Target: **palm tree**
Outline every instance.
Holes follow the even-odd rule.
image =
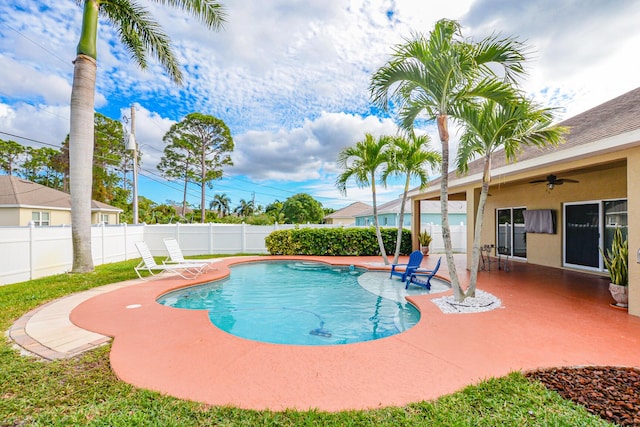
[[[397,265],[399,257],[401,245],[405,205],[408,192],[411,181],[414,178],[418,179],[420,189],[424,189],[428,183],[428,174],[426,168],[436,168],[440,161],[440,154],[428,148],[430,140],[428,135],[417,136],[412,132],[407,139],[400,136],[391,138],[392,145],[387,152],[387,168],[382,178],[385,183],[390,175],[405,175],[405,180],[401,204],[395,253],[393,263]]]
[[[234,209],[234,212],[241,216],[246,217],[253,215],[255,211],[255,204],[253,200],[246,201],[245,199],[241,199],[238,206]]]
[[[402,127],[408,130],[413,129],[416,118],[421,114],[425,114],[427,119],[436,121],[442,147],[440,196],[442,217],[442,229],[448,267],[456,300],[460,301],[464,298],[457,274],[453,256],[448,211],[449,140],[448,117],[459,120],[457,113],[460,107],[481,98],[504,102],[511,100],[514,94],[510,85],[523,71],[524,52],[520,43],[511,38],[499,39],[492,35],[474,44],[463,37],[459,22],[443,19],[438,21],[428,37],[418,35],[395,48],[392,58],[373,75],[370,85],[371,98],[376,105],[384,109],[388,108],[391,101],[399,110]],[[495,78],[498,68],[504,76],[504,82]]]
[[[560,143],[566,128],[558,126],[551,126],[553,118],[553,113],[551,109],[540,108],[524,98],[520,102],[502,105],[492,101],[486,101],[477,107],[467,108],[460,112],[460,118],[465,122],[465,131],[461,138],[457,158],[457,168],[460,173],[468,173],[468,163],[476,157],[484,158],[482,184],[475,224],[470,283],[465,293],[465,297],[471,297],[475,296],[478,268],[480,257],[481,233],[485,206],[491,179],[491,162],[493,154],[498,150],[503,150],[507,161],[516,161],[522,145],[532,145],[537,146],[556,145]]]
[[[385,264],[389,264],[381,234],[380,229],[377,210],[376,193],[376,176],[377,170],[386,162],[385,152],[390,141],[389,137],[381,136],[377,140],[370,134],[366,132],[364,141],[357,142],[355,146],[343,149],[338,155],[338,164],[344,171],[338,177],[336,181],[336,186],[342,194],[346,195],[346,184],[350,178],[354,178],[359,188],[363,188],[370,185],[372,190],[373,213],[377,239],[382,257]]]
[[[215,194],[213,199],[210,204],[210,209],[217,211],[218,217],[224,217],[229,213],[231,200],[225,193],[220,194]]]
[[[77,0],[77,4],[83,4],[83,18],[80,39],[75,60],[70,109],[69,159],[70,163],[70,189],[72,210],[73,272],[93,271],[91,244],[91,181],[94,129],[94,101],[96,80],[97,56],[96,44],[99,15],[107,19],[116,29],[123,44],[139,66],[144,70],[147,66],[146,54],[151,53],[159,62],[175,83],[180,84],[182,80],[182,75],[168,37],[147,11],[134,0],[107,1],[103,0]],[[220,3],[215,0],[152,0],[156,3],[165,4],[180,8],[194,16],[211,29],[220,29],[226,16]]]

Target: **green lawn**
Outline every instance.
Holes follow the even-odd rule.
[[[365,411],[347,411],[336,413],[313,411],[291,411],[279,412],[242,410],[185,401],[134,387],[118,380],[110,370],[108,354],[110,347],[106,346],[69,360],[46,362],[20,355],[5,338],[0,341],[0,426],[53,426],[57,425],[142,426],[284,426],[315,425],[366,426],[377,425],[404,426],[605,426],[609,424],[578,406],[545,389],[541,384],[528,382],[519,372],[497,379],[491,379],[435,401],[416,403],[402,407],[394,407]],[[23,314],[43,303],[71,293],[136,277],[133,269],[137,259],[98,267],[95,273],[61,275],[0,287],[0,326],[4,332]],[[473,355],[469,355],[469,363],[473,363]]]

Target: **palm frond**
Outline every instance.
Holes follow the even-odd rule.
[[[101,4],[101,11],[117,30],[123,44],[129,51],[140,68],[146,69],[147,65],[146,57],[147,53],[156,58],[175,83],[182,84],[182,74],[179,68],[177,59],[171,47],[171,43],[169,38],[147,10],[130,0],[111,0]]]
[[[109,0],[100,3],[100,12],[116,29],[123,44],[141,69],[147,69],[147,55],[153,56],[161,65],[172,80],[178,84],[182,84],[182,74],[169,38],[152,16],[149,11],[133,0]],[[214,29],[220,29],[225,21],[226,15],[224,8],[219,2],[210,0],[153,0],[157,3],[182,9],[199,20],[208,27]],[[76,0],[79,5],[82,1]]]
[[[478,155],[489,156],[500,148],[504,149],[506,160],[511,161],[516,161],[524,145],[542,147],[550,145],[556,145],[561,142],[566,129],[558,126],[552,126],[553,118],[553,110],[541,108],[529,101],[521,98],[516,102],[501,104],[488,100],[480,104],[469,105],[465,108],[461,108],[458,114],[466,129],[459,143],[457,165],[458,171],[463,173],[468,171],[468,162]]]
[[[482,40],[474,46],[474,54],[477,64],[481,66],[484,72],[488,75],[495,75],[495,71],[490,68],[490,64],[494,64],[501,67],[505,75],[505,81],[515,83],[519,77],[525,74],[524,64],[528,53],[523,43],[518,41],[512,37],[508,37],[500,39],[497,36],[493,35]]]
[[[222,29],[226,20],[226,12],[223,6],[220,2],[211,0],[152,0],[157,3],[181,9],[188,13],[199,20],[209,28],[217,30]]]
[[[428,174],[425,168],[436,168],[441,159],[440,154],[428,148],[430,140],[428,135],[417,136],[410,132],[406,137],[401,136],[389,137],[389,149],[385,152],[387,168],[383,172],[381,178],[382,182],[386,182],[390,176],[396,176],[405,175],[407,179],[416,178],[418,179],[420,187],[424,188],[428,182]]]
[[[386,137],[374,138],[372,134],[367,133],[362,141],[357,142],[355,146],[347,147],[339,152],[337,160],[338,166],[344,171],[337,177],[335,185],[342,194],[346,194],[346,185],[349,180],[353,179],[359,188],[363,188],[370,185],[375,186],[375,175],[380,167],[385,163],[387,159],[385,154],[388,144],[388,140]]]

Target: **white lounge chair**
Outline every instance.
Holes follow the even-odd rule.
[[[174,238],[164,238],[163,241],[169,255],[162,263],[166,265],[183,264],[190,264],[204,267],[202,272],[217,268],[212,265],[210,260],[195,260],[185,259],[182,251],[177,240]]]
[[[166,264],[157,264],[145,242],[136,242],[135,245],[142,258],[141,262],[134,268],[138,276],[142,279],[145,278],[141,275],[141,271],[146,271],[152,276],[158,275],[157,271],[162,272],[167,272],[176,274],[186,279],[192,279],[203,273],[205,265],[201,264],[186,263]]]

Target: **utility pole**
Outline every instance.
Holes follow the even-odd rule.
[[[129,136],[127,149],[132,151],[133,157],[133,193],[132,204],[133,224],[138,224],[138,175],[137,158],[138,152],[137,147],[137,143],[135,139],[135,105],[131,104],[131,113],[130,132]]]

